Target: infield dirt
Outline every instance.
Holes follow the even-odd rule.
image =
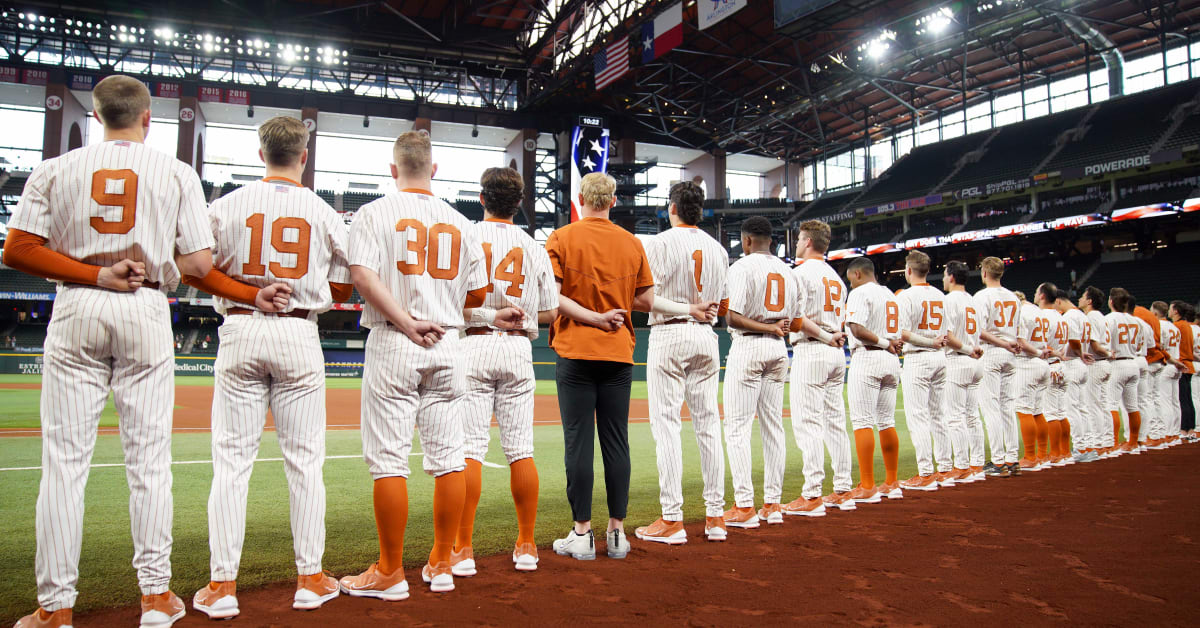
[[[473,625],[653,624],[660,625],[777,625],[807,623],[878,625],[1196,625],[1200,618],[1200,589],[1194,585],[1200,557],[1200,491],[1193,479],[1200,461],[1200,444],[1166,450],[939,490],[813,519],[788,517],[784,524],[746,531],[732,529],[728,543],[704,543],[700,524],[688,524],[689,543],[672,547],[636,541],[626,561],[606,559],[602,545],[594,562],[578,562],[541,547],[541,566],[536,573],[515,573],[507,555],[480,558],[478,577],[456,579],[457,590],[449,594],[430,594],[415,568],[406,570],[413,597],[392,603],[341,596],[316,612],[291,611],[292,581],[240,593],[239,626],[299,626],[416,624]],[[77,617],[77,626],[133,624],[138,609],[128,606]],[[177,626],[213,625],[190,607],[191,591],[177,591],[189,601],[189,614]],[[561,497],[544,494],[545,507]]]

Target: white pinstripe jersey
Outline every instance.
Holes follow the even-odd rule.
[[[1193,333],[1193,355],[1196,359],[1195,362],[1200,362],[1200,326],[1193,324],[1191,326]]]
[[[1047,346],[1063,355],[1068,347],[1068,342],[1070,338],[1069,323],[1065,320],[1063,315],[1053,308],[1039,308],[1039,315],[1045,322],[1045,332]]]
[[[557,308],[558,298],[557,286],[549,257],[544,248],[522,229],[508,222],[486,221],[474,224],[474,233],[484,251],[485,265],[490,281],[484,307],[497,310],[514,305],[526,312],[524,329],[532,340],[538,337],[537,312]]]
[[[845,284],[829,264],[825,260],[810,259],[802,261],[792,269],[792,273],[796,278],[800,289],[799,298],[800,303],[799,316],[811,321],[826,331],[832,333],[842,331],[845,319],[847,292]]]
[[[729,310],[755,321],[763,323],[770,323],[785,319],[790,320],[800,315],[800,301],[796,296],[800,290],[797,280],[785,263],[777,257],[768,253],[752,253],[737,260],[729,269],[728,283],[732,288],[729,295]],[[736,338],[748,333],[730,326],[730,334]]]
[[[124,259],[145,262],[147,280],[159,283],[165,292],[176,288],[181,275],[174,261],[175,253],[187,254],[210,248],[213,243],[201,182],[193,169],[182,162],[138,143],[125,141],[108,141],[78,149],[40,164],[29,177],[9,226],[47,239],[48,248],[78,261],[107,267]]]
[[[1038,307],[1030,302],[1026,302],[1020,306],[1021,332],[1021,338],[1029,342],[1032,346],[1041,351],[1050,346],[1049,337],[1056,329],[1057,320],[1051,321],[1050,311]]]
[[[1141,318],[1134,315],[1130,315],[1133,319],[1139,323],[1139,331],[1137,335],[1137,347],[1138,355],[1142,357],[1147,357],[1149,348],[1156,346],[1153,334],[1153,329]]]
[[[729,267],[728,253],[716,240],[697,227],[679,226],[643,240],[645,250],[655,282],[655,295],[679,303],[689,304],[701,301],[722,301],[728,297],[726,282],[726,277]],[[679,317],[650,313],[649,324],[654,325]]]
[[[423,193],[396,191],[369,203],[358,210],[350,230],[350,264],[362,266],[376,272],[397,303],[414,318],[452,328],[464,327],[462,311],[468,291],[486,287],[488,282],[483,250],[476,238],[473,224],[444,201]],[[362,325],[372,328],[386,324],[386,317],[367,303],[362,318]]]
[[[1105,315],[1098,310],[1093,310],[1087,314],[1088,324],[1086,329],[1083,343],[1085,350],[1089,350],[1091,340],[1095,340],[1104,347],[1111,347],[1111,340],[1109,328],[1106,319]]]
[[[1090,324],[1086,315],[1080,310],[1076,308],[1069,308],[1066,313],[1062,314],[1062,319],[1067,323],[1067,337],[1069,341],[1079,341],[1082,350],[1087,342],[1086,338],[1090,338]]]
[[[956,338],[964,344],[961,353],[968,354],[981,344],[980,336],[982,331],[980,317],[976,300],[964,290],[948,292],[945,297],[945,315],[946,321],[943,331],[953,333]],[[947,346],[944,350],[947,355],[953,355],[961,352]]]
[[[1161,347],[1164,352],[1172,358],[1176,360],[1180,359],[1180,347],[1182,339],[1182,333],[1171,321],[1160,319],[1160,331]]]
[[[934,338],[946,332],[945,315],[945,294],[940,290],[926,283],[910,286],[895,296],[900,306],[900,328],[916,335],[928,338]],[[935,349],[920,347],[907,342],[902,346],[905,354],[926,351],[935,351]]]
[[[1021,335],[1020,300],[1009,290],[1002,287],[996,288],[985,288],[977,292],[975,296],[981,319],[983,330],[1003,339],[1010,340],[1015,339]]]
[[[1139,320],[1129,314],[1118,312],[1111,312],[1104,317],[1110,342],[1110,349],[1114,358],[1133,358],[1138,356],[1140,343],[1139,337],[1142,333],[1142,325],[1138,325]]]
[[[238,281],[262,288],[276,281],[288,284],[292,289],[288,310],[305,309],[320,313],[331,309],[332,299],[329,282],[350,283],[348,252],[349,230],[333,208],[311,190],[280,180],[253,182],[215,201],[210,208],[212,228],[216,244],[213,251],[213,265]],[[223,315],[229,307],[247,307],[219,297],[215,301],[216,310]]]
[[[857,323],[884,340],[896,339],[900,337],[900,306],[894,294],[882,285],[872,282],[860,286],[850,292],[847,301],[847,311],[846,324]],[[857,350],[865,345],[852,333],[849,333],[851,351]]]

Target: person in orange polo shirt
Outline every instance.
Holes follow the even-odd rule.
[[[553,544],[554,552],[583,560],[595,559],[595,547],[591,530],[591,504],[593,485],[593,441],[598,433],[603,458],[609,519],[606,535],[607,554],[612,558],[625,558],[629,548],[623,526],[627,508],[630,472],[628,417],[635,339],[629,311],[636,310],[707,321],[717,314],[717,302],[678,303],[654,296],[654,280],[640,239],[607,219],[615,201],[616,181],[609,175],[593,172],[582,178],[579,197],[581,220],[556,230],[545,242],[559,290],[559,315],[550,330],[550,344],[559,357],[556,370],[557,390],[564,436],[567,494],[575,524],[573,530]]]
[[[1149,333],[1143,341],[1146,346],[1145,363],[1139,381],[1139,399],[1142,409],[1143,424],[1139,435],[1145,446],[1152,446],[1156,444],[1161,431],[1160,424],[1162,420],[1159,416],[1158,382],[1165,365],[1165,355],[1161,348],[1160,329],[1159,321],[1150,310],[1137,304],[1135,299],[1133,308],[1129,313],[1146,324]]]

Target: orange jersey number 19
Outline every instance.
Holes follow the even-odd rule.
[[[407,248],[404,260],[397,261],[397,269],[402,273],[408,275],[419,275],[427,272],[430,277],[437,279],[451,280],[458,276],[460,262],[461,232],[453,225],[438,223],[429,228],[415,219],[403,219],[396,224],[396,231],[406,234]],[[448,239],[450,244],[449,259],[443,259],[443,242]],[[407,252],[415,253],[416,262],[409,263]]]
[[[97,232],[107,234],[126,234],[134,227],[136,216],[136,206],[138,186],[138,175],[129,169],[112,170],[102,169],[93,174],[91,185],[91,198],[101,206],[114,206],[122,208],[121,220],[115,221],[108,221],[98,216],[91,217],[89,223]]]
[[[285,279],[299,279],[306,275],[308,268],[311,228],[308,222],[298,217],[280,217],[273,221],[271,227],[271,246],[280,253],[296,255],[295,264],[287,267],[273,260],[269,265],[270,271],[275,277]],[[265,222],[265,215],[260,213],[248,217],[245,224],[251,229],[249,259],[242,267],[242,274],[248,276],[265,276],[268,267],[262,263],[262,253]],[[295,240],[288,240],[286,230],[295,230]]]

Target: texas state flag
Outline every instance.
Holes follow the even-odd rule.
[[[642,63],[648,63],[676,47],[682,43],[682,3],[678,3],[662,12],[653,21],[643,25],[641,35],[641,42],[643,46]]]

